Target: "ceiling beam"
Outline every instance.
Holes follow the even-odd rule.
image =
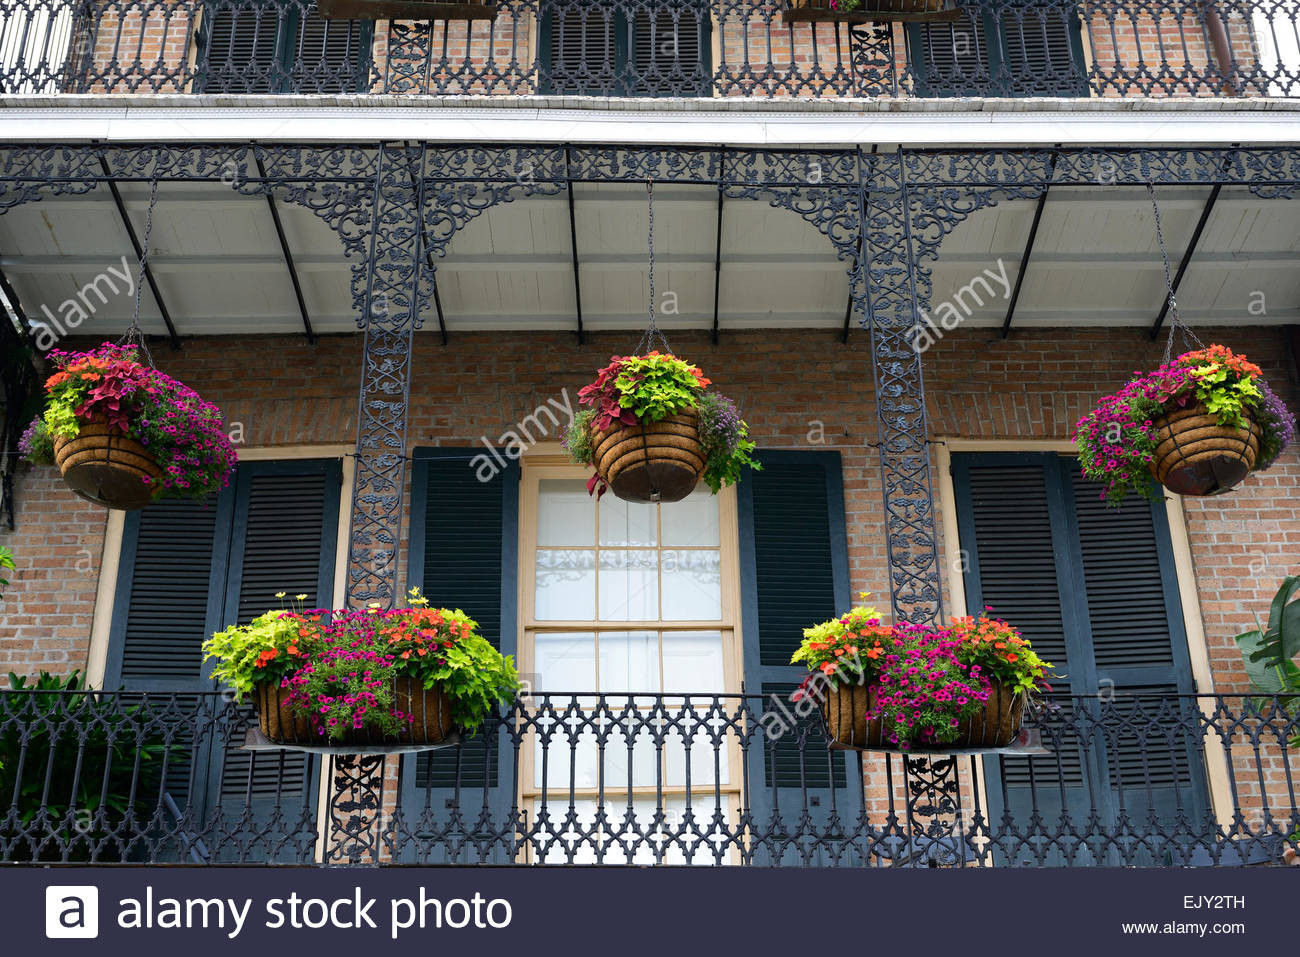
[[[1017,272],[1015,284],[1010,296],[1007,309],[1001,329],[1001,338],[1008,339],[1016,307],[1035,243],[1048,195],[1050,187],[1045,185],[1036,203],[1035,210]]]
[[[106,159],[101,153],[100,165],[118,212],[121,221],[127,233],[135,254],[137,265],[144,257],[143,251],[115,180],[111,179],[111,172]],[[182,347],[176,328],[159,290],[149,265],[144,262],[144,273],[159,312],[166,326],[172,347],[177,350]]]
[[[719,343],[720,307],[720,275],[723,229],[724,190],[720,185],[717,191],[716,222],[716,230],[714,260],[714,287],[713,318],[711,336],[711,340],[714,345]]]
[[[1176,294],[1220,194],[1222,184],[1215,184],[1211,190],[1172,282],[1172,294]],[[1148,334],[1149,341],[1155,341],[1158,337],[1169,310],[1171,296],[1166,296],[1159,313]]]
[[[302,320],[306,337],[309,344],[315,344],[315,337],[292,254],[283,227],[275,199],[269,188],[265,194],[266,200],[284,260],[288,270],[296,300]],[[254,150],[256,164],[262,181],[267,181],[267,176],[260,153]]]
[[[32,337],[32,325],[23,308],[20,301],[5,272],[0,267],[0,289],[14,315],[17,319],[24,336],[28,338]]]
[[[577,339],[580,346],[584,341],[582,302],[576,222],[574,183],[567,183],[568,215],[571,245],[571,263],[575,301],[575,306],[577,329]]]

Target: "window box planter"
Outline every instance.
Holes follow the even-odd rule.
[[[961,17],[963,11],[951,0],[862,0],[858,3],[846,3],[842,0],[791,0],[781,16],[786,23],[805,22],[828,22],[858,24],[877,22],[931,22],[954,21]]]
[[[274,746],[349,753],[457,744],[462,733],[473,734],[495,706],[512,700],[520,686],[512,658],[504,656],[477,632],[478,625],[460,609],[430,608],[417,589],[410,590],[408,608],[343,610],[291,608],[267,612],[247,624],[228,627],[204,642],[205,660],[218,659],[210,676],[234,689],[238,699],[253,698],[262,736]]]
[[[833,688],[821,699],[820,708],[825,719],[830,748],[837,750],[899,750],[887,738],[881,718],[867,719],[867,713],[878,708],[878,685],[871,683],[866,685],[844,685]],[[991,681],[989,698],[982,709],[961,719],[957,738],[942,745],[918,746],[915,750],[934,751],[1005,748],[1019,737],[1026,704],[1026,696],[1012,693],[1003,682]]]
[[[347,730],[339,737],[328,743],[345,750],[349,747],[420,745],[438,746],[459,739],[452,719],[451,702],[439,684],[428,688],[408,677],[398,676],[391,683],[394,706],[412,717],[411,722],[393,734],[386,734],[371,726]],[[276,682],[260,682],[255,685],[253,698],[262,733],[271,742],[284,745],[320,745],[325,740],[321,734],[313,732],[311,721],[289,703],[289,693]]]
[[[1181,495],[1206,496],[1220,494],[1239,484],[1256,465],[1263,437],[1262,427],[1249,412],[1245,414],[1243,426],[1224,425],[1202,405],[1170,413],[1153,420],[1157,446],[1150,470],[1154,478],[1169,490]]]
[[[323,19],[369,20],[390,19],[425,20],[491,20],[496,17],[497,7],[495,0],[463,0],[454,3],[434,2],[421,2],[417,0],[318,0],[317,7],[319,13]]]
[[[146,448],[119,428],[102,423],[83,425],[75,437],[56,436],[53,441],[54,460],[67,486],[80,497],[96,504],[123,510],[143,509],[153,499],[152,482],[163,478],[163,470]]]
[[[925,753],[1006,748],[1019,737],[1024,712],[1042,691],[1050,690],[1045,677],[1052,664],[1039,658],[1028,641],[1011,624],[988,615],[955,618],[946,626],[905,622],[885,625],[874,608],[857,606],[841,617],[804,629],[804,639],[790,661],[807,665],[810,673],[792,697],[805,711],[810,697],[822,713],[832,748]]]

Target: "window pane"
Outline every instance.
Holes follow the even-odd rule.
[[[590,496],[581,482],[570,480],[543,480],[539,482],[538,546],[574,546],[591,548],[595,543],[595,510]]]
[[[587,621],[595,618],[595,551],[577,550],[548,550],[538,549],[536,555],[535,617],[539,620],[564,620]]]
[[[703,692],[722,692],[724,688],[722,637],[720,632],[684,632],[680,633],[665,633],[662,638],[663,658],[663,688],[665,693]],[[711,702],[701,701],[698,705],[705,706]]]
[[[658,618],[658,582],[657,553],[652,551],[634,551],[609,550],[600,552],[599,593],[600,619],[606,621],[654,620]]]
[[[600,690],[605,693],[658,692],[660,688],[658,650],[658,635],[653,632],[637,632],[621,633],[601,632],[599,643],[600,669]],[[610,708],[616,710],[628,702],[616,699],[607,702]]]
[[[712,550],[662,550],[661,555],[662,564],[663,600],[662,619],[672,621],[708,621],[721,619],[721,583],[720,552]]]
[[[682,501],[660,506],[663,541],[664,546],[695,547],[718,547],[720,543],[718,499],[702,484]]]
[[[728,745],[734,739],[727,730],[721,714],[709,713],[711,702],[678,717],[676,709],[670,709],[676,725],[666,730],[664,748],[666,772],[665,783],[671,787],[683,787],[687,786],[686,759],[687,744],[690,749],[690,789],[711,787],[716,783],[724,785],[729,784]],[[715,783],[715,736],[718,741],[717,750],[717,767],[720,777]],[[723,702],[720,707],[724,711],[728,705]]]
[[[537,693],[596,691],[595,635],[591,633],[568,634],[537,634],[534,639]],[[546,700],[553,709],[560,710],[569,704],[568,699],[553,696]]]
[[[601,498],[599,505],[600,546],[629,547],[655,546],[657,537],[655,505],[646,503],[632,503],[621,500],[610,493]]]

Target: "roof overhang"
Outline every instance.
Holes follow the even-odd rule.
[[[232,96],[83,94],[51,96],[0,95],[6,140],[18,142],[107,141],[204,141],[323,142],[397,140],[480,143],[607,143],[637,145],[846,146],[902,143],[915,146],[1067,145],[1190,146],[1300,144],[1300,99],[1265,98],[889,99],[637,99],[633,98],[465,96],[452,97],[352,96]]]

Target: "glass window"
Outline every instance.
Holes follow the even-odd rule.
[[[571,806],[596,810],[603,794],[606,808],[646,807],[653,816],[657,794],[664,810],[696,804],[711,816],[720,792],[726,801],[738,800],[738,746],[724,716],[738,709],[735,651],[735,495],[730,492],[715,496],[702,486],[681,502],[665,504],[628,503],[608,494],[598,500],[587,493],[585,470],[549,465],[531,468],[525,459],[522,562],[533,569],[524,600],[522,659],[534,693],[524,799],[537,812],[568,814]],[[591,837],[575,848],[579,861],[592,853]],[[632,855],[637,861],[654,855],[648,843]],[[701,862],[712,854],[687,855]]]

